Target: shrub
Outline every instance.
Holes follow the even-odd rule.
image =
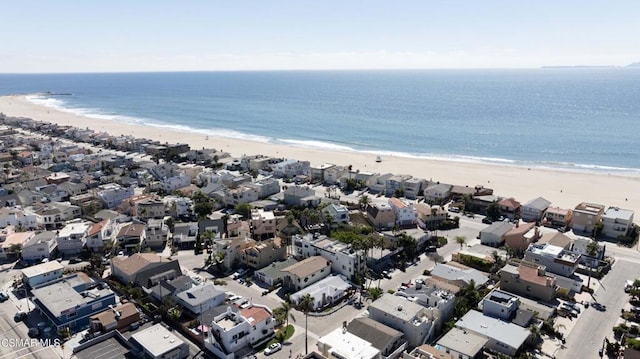
[[[564,300],[569,300],[573,298],[570,295],[569,297],[569,292],[567,289],[563,288],[559,288],[556,293],[557,297]]]
[[[426,269],[423,271],[423,275],[428,276],[431,274],[430,270]]]
[[[386,292],[393,295],[395,292],[395,290],[391,289],[390,289]]]

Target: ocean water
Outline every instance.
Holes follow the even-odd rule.
[[[579,170],[640,173],[640,69],[622,68],[590,69],[584,68],[564,69],[497,70],[349,71],[202,72],[160,73],[0,75],[0,94],[53,92],[29,97],[32,102],[84,115],[104,121],[118,121],[172,128],[215,136],[223,136],[317,148],[363,151],[379,155],[411,156]]]

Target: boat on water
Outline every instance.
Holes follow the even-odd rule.
[[[376,159],[377,164],[378,163],[382,162],[382,160],[380,156],[377,156]]]

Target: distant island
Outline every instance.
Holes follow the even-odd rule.
[[[632,67],[630,68],[640,67],[640,62],[635,62],[624,66],[610,65],[559,65],[541,66],[542,69],[567,69],[567,68],[571,69],[596,68],[594,69],[611,68],[627,68]]]

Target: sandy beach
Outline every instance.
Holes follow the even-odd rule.
[[[523,204],[537,196],[541,196],[551,201],[553,206],[572,208],[580,202],[590,202],[630,209],[640,213],[640,175],[613,174],[593,172],[575,172],[560,170],[518,167],[512,166],[400,157],[382,156],[382,162],[376,164],[375,155],[355,152],[344,152],[313,149],[218,137],[208,137],[198,134],[170,130],[149,126],[132,125],[82,116],[31,103],[22,95],[0,96],[0,112],[9,116],[26,117],[38,120],[106,132],[115,135],[130,135],[172,143],[188,143],[193,148],[216,148],[230,153],[235,156],[257,154],[311,161],[312,165],[331,163],[342,165],[352,165],[354,169],[370,172],[404,174],[447,183],[472,186],[481,185],[492,188],[497,195],[515,198]]]

